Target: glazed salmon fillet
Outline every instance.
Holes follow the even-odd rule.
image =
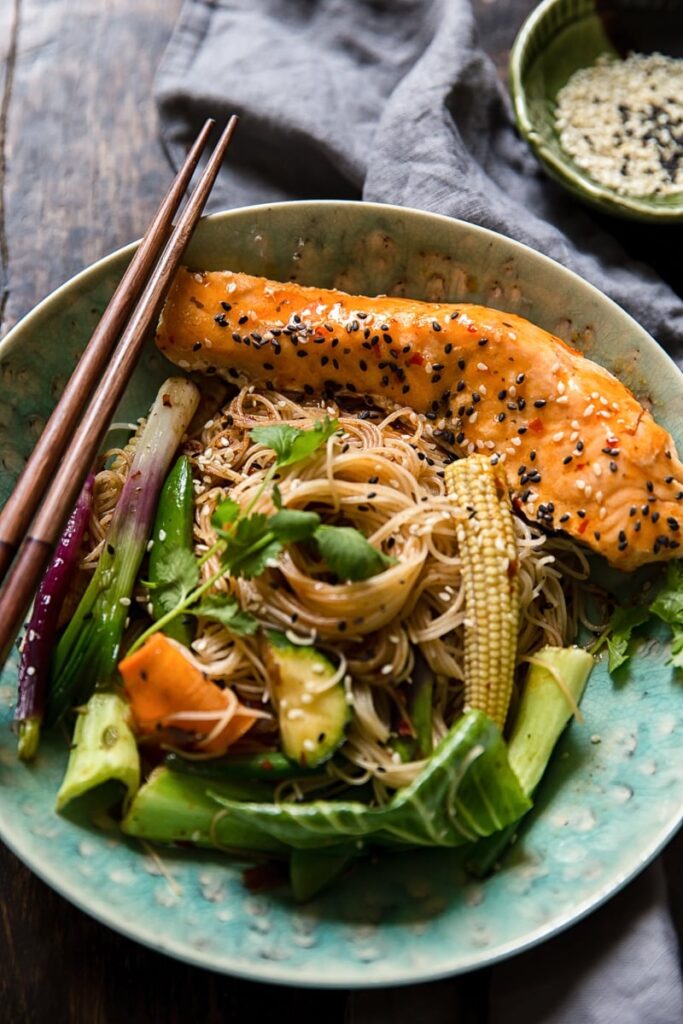
[[[628,571],[648,562],[678,557],[683,519],[683,469],[670,436],[617,378],[554,336],[518,316],[477,305],[432,303],[389,297],[370,298],[226,271],[199,273],[182,268],[174,282],[158,324],[157,347],[183,369],[218,374],[238,384],[248,382],[276,390],[300,392],[323,399],[338,394],[366,395],[428,415],[435,435],[461,455],[483,452],[504,466],[514,506],[529,519],[549,529],[561,530],[606,557],[612,565]]]

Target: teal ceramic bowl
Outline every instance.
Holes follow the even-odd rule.
[[[70,818],[57,816],[52,808],[66,759],[66,740],[57,734],[44,743],[34,767],[18,764],[10,726],[16,681],[16,659],[0,679],[0,831],[5,841],[34,872],[81,909],[134,939],[194,964],[258,980],[317,986],[367,986],[415,982],[477,968],[531,946],[561,930],[608,898],[655,855],[680,824],[683,805],[683,689],[668,665],[667,645],[655,633],[645,638],[627,678],[614,686],[602,664],[593,673],[583,704],[585,725],[574,723],[566,733],[540,789],[535,810],[500,871],[484,883],[467,879],[452,852],[426,851],[390,855],[356,867],[330,891],[304,906],[295,906],[285,889],[252,896],[242,885],[240,864],[220,855],[160,849],[164,870],[147,850],[119,835],[112,823],[82,808]],[[206,218],[196,233],[188,259],[196,268],[229,268],[365,293],[397,293],[425,299],[476,301],[517,312],[556,332],[620,375],[645,400],[678,440],[683,440],[683,379],[669,358],[631,318],[592,287],[544,256],[491,232],[436,215],[372,204],[307,202],[243,209]],[[2,496],[6,494],[135,247],[129,246],[89,268],[42,302],[0,345],[0,448]],[[169,366],[150,344],[125,396],[118,418],[130,421],[144,411]]]
[[[510,87],[517,126],[548,173],[576,197],[609,214],[627,218],[658,223],[679,223],[683,221],[683,192],[670,196],[636,197],[623,195],[591,178],[561,147],[555,125],[556,95],[575,71],[592,65],[601,53],[623,58],[630,52],[647,53],[658,52],[674,57],[683,57],[683,0],[544,0],[530,15],[521,28],[511,51],[509,75]]]

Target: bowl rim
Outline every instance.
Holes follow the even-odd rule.
[[[605,903],[650,864],[683,824],[683,805],[679,815],[667,821],[653,834],[635,863],[611,877],[597,891],[550,922],[529,930],[524,941],[511,940],[494,952],[474,957],[455,953],[452,966],[431,968],[423,965],[397,976],[390,967],[373,966],[373,974],[361,978],[357,970],[338,963],[335,976],[321,977],[315,967],[295,973],[274,961],[234,965],[228,959],[207,951],[193,950],[189,944],[173,936],[161,936],[141,918],[133,921],[111,901],[80,892],[77,879],[64,878],[58,861],[53,862],[47,849],[38,857],[26,839],[26,830],[0,818],[0,839],[39,878],[81,911],[127,938],[194,966],[253,981],[319,989],[352,989],[410,985],[452,977],[496,963],[523,952],[566,930]],[[683,394],[683,374],[667,353],[632,316],[597,288],[558,262],[526,245],[492,230],[458,219],[410,207],[342,200],[295,200],[217,211],[202,218],[202,223],[222,221],[236,215],[258,214],[274,208],[310,209],[353,206],[381,215],[388,211],[403,217],[436,219],[447,225],[483,234],[493,243],[502,241],[514,249],[519,249],[588,290],[646,344],[656,346],[669,362],[679,379]],[[120,247],[85,267],[51,292],[14,325],[0,343],[0,360],[20,341],[22,333],[53,302],[63,297],[76,285],[87,284],[88,278],[101,273],[118,260],[133,253],[139,240]]]
[[[536,128],[530,113],[522,70],[523,60],[533,32],[555,7],[564,4],[567,0],[542,0],[524,21],[514,41],[510,52],[508,78],[515,119],[519,131],[548,173],[578,198],[601,210],[624,218],[662,224],[677,224],[683,221],[683,206],[677,209],[645,203],[641,197],[623,196],[596,181],[575,165],[569,154],[563,159],[548,146]]]

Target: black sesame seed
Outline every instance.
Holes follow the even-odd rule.
[[[653,511],[651,517],[651,521],[654,523],[658,522],[658,521],[660,517],[660,513],[656,511]]]
[[[609,468],[612,473],[616,473],[618,470],[617,462],[611,461],[609,463]]]
[[[459,315],[459,312],[457,311],[451,313],[450,319],[453,320],[457,319]]]
[[[652,493],[653,491],[653,484],[650,480],[646,482],[646,487],[648,491],[648,492]]]
[[[437,373],[432,376],[431,381],[432,384],[441,382],[441,375]]]
[[[645,503],[641,508],[641,512],[643,516],[648,516],[649,512],[649,506]]]
[[[215,316],[214,320],[219,326],[224,327],[228,326],[225,314],[222,313]]]
[[[223,301],[222,300],[220,304],[222,308],[222,309],[227,312],[231,311],[232,307],[230,303]]]
[[[568,521],[570,517],[570,513],[565,513],[560,517],[559,522],[563,523]]]
[[[583,452],[585,446],[583,441],[579,440],[576,445],[576,450],[579,452]]]
[[[461,358],[460,360],[459,358],[458,363],[457,362],[458,367],[461,371],[465,369],[466,364],[465,360]]]
[[[525,427],[519,427],[518,429],[517,427],[517,432],[519,435],[523,435],[527,432],[527,428]]]
[[[521,373],[517,375],[516,380],[516,384],[520,385],[524,382],[525,378],[525,373]]]
[[[410,385],[405,384],[402,388],[402,394],[407,394],[410,390]]]
[[[463,391],[466,385],[464,380],[460,380],[457,385],[455,391],[459,393]]]
[[[547,404],[546,400],[540,399],[534,401],[534,407],[537,408],[542,408]]]
[[[585,510],[581,509],[579,509],[578,511],[577,509],[577,514],[581,519],[585,518],[586,514]]]
[[[624,531],[620,530],[618,534],[618,539],[621,543],[622,542],[626,540],[626,535]]]
[[[304,358],[308,356],[308,352],[304,350],[300,349],[297,352],[297,357],[302,358]]]
[[[628,544],[628,542],[627,541],[623,541],[618,544],[618,549],[619,551],[623,551],[627,548]]]
[[[444,368],[444,364],[440,363],[434,363],[433,362],[432,367],[434,371],[442,371]],[[396,358],[398,354],[399,353],[396,353]]]
[[[232,334],[232,338],[236,343],[240,343],[241,341],[241,335],[237,332],[233,332]]]
[[[673,517],[668,517],[667,522],[669,526],[672,531],[679,531],[679,522]]]
[[[529,457],[532,462],[536,460],[536,454],[537,454],[535,450],[531,450],[529,454]]]
[[[526,471],[526,466],[524,465],[520,465],[517,470],[517,474],[520,476],[524,474]]]
[[[436,332],[440,332],[442,329],[441,325],[436,321],[432,321],[432,329]]]
[[[248,316],[243,314],[243,315],[239,317],[238,322],[241,325],[247,322],[248,320]]]
[[[507,396],[507,389],[502,389],[502,390],[498,392],[498,396],[497,396],[499,400],[504,400]]]
[[[359,362],[359,366],[361,370],[363,372],[367,371],[367,365],[366,361],[361,359]]]
[[[526,405],[526,401],[525,399],[520,397],[517,402],[518,408],[520,411],[524,410],[524,409]]]
[[[500,412],[502,413],[499,413],[497,417],[496,417],[498,422],[501,423],[506,419],[506,413],[504,412]]]
[[[636,520],[634,524],[634,531],[636,532],[640,532],[641,528],[641,520]]]
[[[567,465],[572,462],[573,457],[570,454],[563,459],[563,465]]]
[[[594,538],[598,541],[600,541],[601,537],[601,533],[599,531],[595,531],[594,534]]]
[[[479,347],[483,347],[487,345],[489,339],[487,338],[480,338],[478,342]]]
[[[196,342],[192,347],[192,351],[197,351],[201,349],[202,347],[202,343],[200,342]]]

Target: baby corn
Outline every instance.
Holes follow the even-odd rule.
[[[488,456],[474,454],[447,466],[445,477],[448,493],[457,502],[456,533],[460,550],[466,610],[465,645],[465,707],[483,710],[502,730],[504,726],[512,690],[519,623],[519,601],[518,560],[511,508],[504,475],[491,462]]]

